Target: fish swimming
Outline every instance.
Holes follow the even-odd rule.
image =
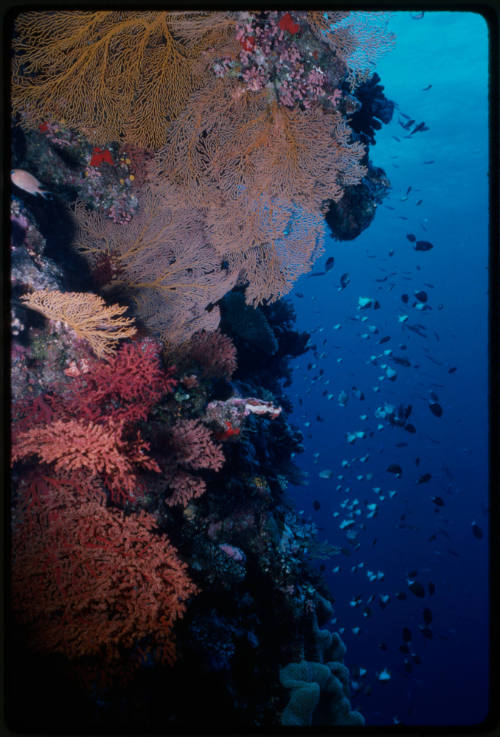
[[[433,476],[429,473],[425,473],[418,479],[417,483],[420,484],[426,483],[430,481],[432,477]]]
[[[425,590],[422,584],[417,581],[411,580],[407,580],[408,587],[412,593],[418,597],[423,598],[425,595]]]
[[[429,408],[433,415],[439,418],[442,416],[443,412],[441,405],[437,402],[429,402]]]
[[[397,464],[390,464],[386,469],[387,472],[392,473],[397,477],[401,476],[402,472],[402,467]]]
[[[26,171],[21,169],[12,169],[10,175],[12,183],[17,187],[30,194],[40,196],[46,199],[48,197],[52,195],[33,175]]]
[[[433,244],[427,241],[416,241],[414,246],[415,250],[420,251],[428,251],[432,249],[434,247]]]

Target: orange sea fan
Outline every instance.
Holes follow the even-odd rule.
[[[16,20],[16,32],[13,44],[15,55],[13,69],[12,100],[14,110],[27,114],[27,120],[64,119],[67,125],[82,131],[96,143],[124,139],[144,147],[157,148],[164,143],[167,121],[180,112],[188,95],[202,80],[210,59],[219,45],[226,51],[234,22],[228,13],[215,13],[152,11],[84,11],[72,9],[49,11],[40,10],[20,13]]]
[[[24,305],[43,314],[48,319],[65,322],[78,336],[88,341],[98,358],[109,356],[113,354],[120,340],[131,337],[137,332],[132,318],[122,317],[128,307],[115,304],[108,306],[102,298],[91,293],[69,292],[61,292],[57,290],[38,290],[20,297]]]

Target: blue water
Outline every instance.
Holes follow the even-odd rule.
[[[367,669],[351,699],[370,724],[470,725],[480,723],[488,714],[488,399],[487,395],[488,165],[488,29],[482,16],[470,13],[428,12],[418,21],[408,13],[394,12],[389,26],[397,35],[396,47],[376,64],[387,97],[398,104],[392,122],[377,133],[371,161],[385,169],[393,186],[370,227],[351,243],[326,239],[326,254],[314,269],[320,271],[328,255],[335,256],[335,268],[320,278],[301,277],[291,295],[298,314],[297,329],[308,330],[321,358],[315,359],[310,351],[296,361],[290,393],[295,409],[292,421],[303,430],[305,451],[296,461],[309,475],[308,485],[289,489],[299,508],[321,528],[320,537],[352,551],[325,560],[327,578],[336,601],[334,629],[343,628],[347,666]],[[415,435],[374,416],[375,409],[385,403],[411,405]],[[401,645],[403,626],[412,630],[410,650],[423,660],[406,673]],[[414,568],[426,589],[425,598],[417,598],[407,587],[407,573]],[[401,112],[430,128],[411,136],[398,124]],[[412,367],[397,366],[389,357],[370,364],[370,357],[389,349],[411,361]],[[370,594],[390,594],[391,599],[383,610],[375,598],[370,619],[362,615]],[[360,549],[356,550],[338,524],[353,517]],[[413,306],[413,290],[426,290],[432,310],[418,311]],[[424,606],[432,609],[432,641],[419,632]],[[435,245],[431,251],[417,252],[406,236],[410,233]],[[434,390],[444,411],[441,419],[428,409],[429,392]],[[380,309],[358,310],[359,296],[379,300]],[[347,443],[346,431],[373,431],[373,436]],[[341,504],[357,498],[362,514],[354,517]],[[384,361],[397,370],[397,380],[382,379]],[[338,292],[340,274],[348,272],[352,280],[345,290]],[[366,503],[378,502],[378,516],[367,519]],[[365,570],[383,571],[384,579],[370,583]],[[396,462],[404,470],[399,480],[385,470]],[[427,337],[418,336],[405,325],[424,324]],[[473,520],[484,530],[482,540],[471,534]],[[384,667],[391,671],[391,679],[384,682],[375,677]],[[336,401],[341,389],[350,394],[345,408]],[[370,457],[342,469],[341,462],[366,455]],[[353,385],[365,392],[363,402],[351,393]],[[433,475],[429,483],[415,483],[424,472]],[[318,478],[324,468],[334,471],[331,479]],[[349,606],[354,595],[362,598],[362,606]],[[429,580],[437,587],[433,597],[426,591]],[[408,593],[405,602],[394,598],[397,591]],[[440,496],[445,504],[439,508],[430,499]],[[380,346],[377,341],[387,334],[392,340]],[[378,334],[369,333],[367,325],[377,326]],[[401,302],[402,293],[410,294],[408,304]],[[398,316],[407,314],[407,324],[398,322]],[[372,487],[381,487],[381,502]],[[372,480],[355,478],[371,472]],[[320,501],[320,510],[313,510],[313,500]],[[374,281],[394,272],[384,283]]]

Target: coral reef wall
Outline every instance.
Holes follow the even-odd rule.
[[[284,390],[290,377],[289,359],[308,350],[308,334],[295,332],[293,307],[281,299],[322,252],[326,217],[334,206],[337,237],[367,226],[370,209],[389,185],[368,160],[373,105],[354,130],[350,122],[354,110],[382,95],[380,86],[370,84],[376,58],[394,43],[381,13],[365,24],[356,13],[36,10],[18,13],[12,25],[11,320],[11,574],[9,723],[19,729],[67,730],[77,721],[81,729],[209,729],[269,726],[294,723],[359,724],[363,718],[349,707],[349,678],[339,637],[318,628],[331,618],[333,598],[311,565],[313,555],[324,555],[314,525],[298,516],[286,496],[287,483],[300,479],[292,457],[301,451],[302,436],[286,419],[291,406]],[[328,710],[298,708],[293,676],[307,690],[329,694]],[[363,188],[363,213],[353,214],[356,189]],[[331,657],[317,655],[324,638],[337,650]]]

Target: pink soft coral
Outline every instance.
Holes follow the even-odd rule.
[[[221,447],[212,440],[211,431],[198,420],[179,420],[170,430],[169,442],[171,453],[169,465],[166,474],[172,493],[166,502],[171,506],[177,504],[187,505],[190,500],[199,496],[204,493],[206,486],[205,481],[201,478],[188,473],[193,470],[210,469],[216,471],[220,470],[225,460]]]

